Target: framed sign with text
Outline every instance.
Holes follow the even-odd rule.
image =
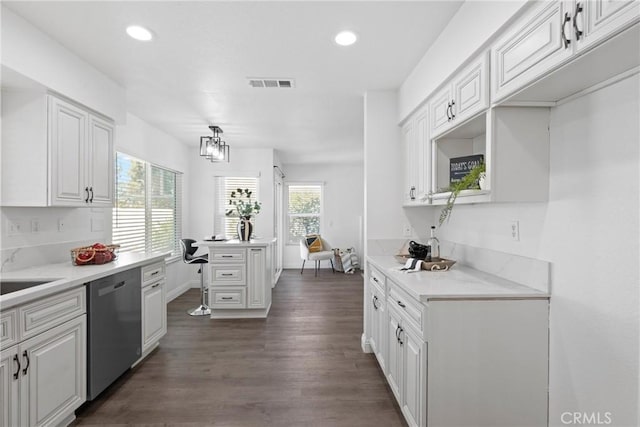
[[[463,178],[475,167],[483,163],[484,163],[484,154],[479,154],[477,155],[473,155],[461,157],[453,158],[450,159],[450,184],[455,183],[459,181]]]

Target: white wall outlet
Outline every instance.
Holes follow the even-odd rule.
[[[8,219],[7,222],[7,234],[10,236],[18,235],[24,231],[24,224],[22,220],[16,219]]]
[[[33,219],[31,219],[30,224],[31,233],[36,233],[40,232],[40,223],[39,219],[35,218]]]
[[[510,229],[511,237],[513,241],[519,241],[520,239],[519,226],[519,221],[517,220],[512,220],[510,224]]]
[[[404,224],[403,227],[403,236],[406,237],[411,237],[412,233],[412,230],[411,225],[407,224]]]
[[[57,224],[58,232],[63,232],[65,229],[65,220],[62,218],[58,218]]]

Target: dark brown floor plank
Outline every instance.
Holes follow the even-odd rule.
[[[76,426],[91,425],[120,426],[126,425],[198,427],[203,426],[233,426],[237,427],[268,426],[402,426],[406,425],[373,355],[361,353],[360,336],[362,332],[362,276],[321,271],[316,278],[311,271],[301,276],[297,270],[285,270],[273,294],[273,304],[268,319],[213,320],[188,316],[185,312],[198,304],[198,290],[190,290],[168,305],[168,333],[161,341],[160,347],[140,365],[125,374],[96,400],[86,404],[77,413]]]

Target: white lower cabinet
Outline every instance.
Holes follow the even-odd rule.
[[[167,318],[166,283],[165,279],[166,269],[165,261],[157,262],[143,267],[141,271],[142,278],[141,293],[142,335],[142,356],[143,358],[152,350],[156,347],[159,341],[167,333]]]
[[[2,351],[0,355],[1,405],[1,418],[2,426],[12,427],[19,426],[35,426],[56,425],[70,421],[73,417],[73,413],[86,399],[86,313],[73,319]]]
[[[365,307],[367,342],[379,361],[388,383],[409,426],[432,427],[476,426],[509,427],[520,425],[530,427],[547,426],[548,394],[548,328],[549,300],[545,298],[509,299],[439,298],[422,302],[410,296],[401,285],[382,275],[381,270],[368,265],[365,295],[370,299]],[[377,304],[381,294],[386,304]],[[384,306],[385,312],[375,308]]]

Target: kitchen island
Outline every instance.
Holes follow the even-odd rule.
[[[374,353],[409,426],[454,426],[463,425],[486,426],[546,426],[548,402],[548,320],[550,295],[546,292],[460,264],[455,264],[451,270],[438,272],[426,271],[407,273],[400,271],[402,265],[391,256],[371,256],[367,258],[364,296],[364,317],[365,331],[362,338],[363,351]]]
[[[229,318],[266,318],[271,306],[271,291],[273,284],[272,249],[276,239],[255,239],[248,241],[231,240],[221,241],[199,240],[194,246],[206,248],[208,252],[208,293],[212,319]]]

